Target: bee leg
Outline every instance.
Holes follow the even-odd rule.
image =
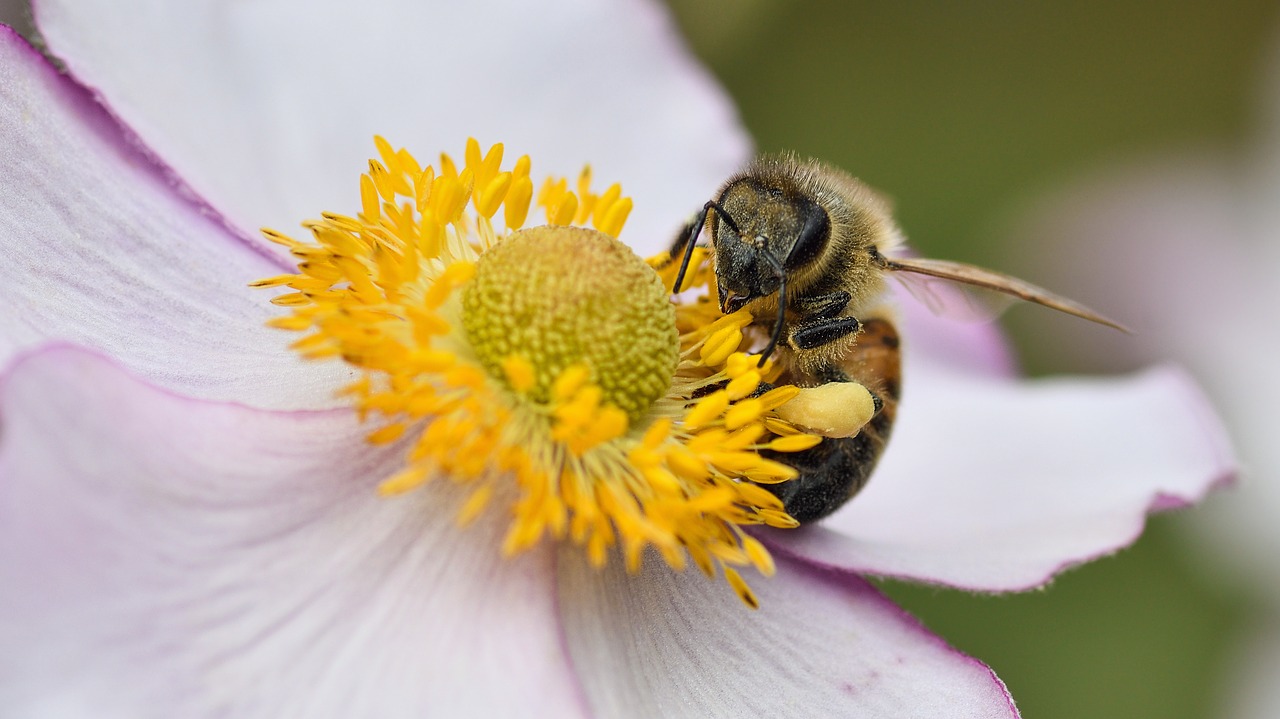
[[[861,329],[862,324],[858,319],[851,317],[838,317],[834,318],[821,318],[800,324],[791,331],[790,342],[795,349],[811,349],[825,345],[857,332]]]
[[[833,513],[864,487],[884,450],[895,421],[901,381],[899,337],[893,325],[888,319],[867,319],[858,342],[838,364],[827,365],[815,378],[823,382],[858,381],[871,392],[876,411],[870,422],[855,436],[843,438],[827,438],[812,448],[799,452],[790,453],[762,450],[761,455],[795,468],[800,475],[795,479],[777,484],[761,485],[782,500],[785,510],[800,523],[810,523]]]
[[[850,293],[843,291],[833,293],[793,298],[793,307],[801,316],[816,318],[834,318],[844,311],[851,299]]]

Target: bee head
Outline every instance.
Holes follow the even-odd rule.
[[[770,181],[766,178],[748,175],[728,184],[721,195],[712,224],[717,278],[720,286],[722,311],[730,312],[757,298],[770,296],[784,288],[784,275],[804,268],[815,262],[827,245],[830,233],[830,219],[825,210],[812,198],[794,186]]]

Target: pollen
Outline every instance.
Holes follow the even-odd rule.
[[[507,167],[504,147],[468,140],[460,164],[447,154],[428,165],[382,138],[375,138],[377,153],[355,187],[359,210],[353,215],[326,212],[302,225],[311,235],[303,240],[269,229],[264,236],[290,250],[298,271],[251,283],[278,292],[270,301],[287,312],[268,324],[300,335],[291,347],[306,359],[347,362],[358,377],[341,391],[369,427],[369,443],[402,447],[405,463],[377,487],[387,501],[442,480],[470,486],[453,513],[462,528],[486,512],[498,512],[510,521],[501,551],[513,556],[547,540],[577,544],[592,567],[616,561],[636,573],[648,556],[681,571],[691,564],[709,576],[721,576],[747,607],[758,605],[741,571],[772,575],[775,567],[766,547],[745,531],[751,525],[798,526],[774,494],[761,486],[795,479],[793,467],[761,456],[761,450],[799,453],[823,440],[791,420],[785,409],[802,391],[776,382],[781,371],[746,354],[752,319],[744,313],[723,316],[707,296],[715,296],[714,276],[699,250],[682,290],[695,289],[698,299],[672,298],[673,269],[660,258],[643,261],[617,239],[634,205],[616,183],[597,194],[589,167],[574,180],[547,177],[536,192],[527,155]],[[545,215],[545,226],[525,227],[535,206]]]

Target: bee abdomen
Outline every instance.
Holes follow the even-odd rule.
[[[770,458],[793,467],[800,473],[796,480],[765,486],[782,500],[786,511],[801,524],[816,521],[829,515],[841,507],[865,486],[885,448],[892,429],[900,393],[900,355],[898,335],[892,323],[884,319],[865,320],[856,343],[840,362],[823,368],[821,373],[826,381],[856,381],[866,386],[879,401],[879,410],[869,423],[855,436],[846,438],[827,438],[811,449],[793,453],[761,452]]]

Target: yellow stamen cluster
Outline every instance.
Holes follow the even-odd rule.
[[[308,358],[340,357],[363,374],[345,389],[362,417],[382,417],[383,425],[368,435],[370,443],[406,443],[406,467],[381,483],[379,493],[395,496],[442,476],[474,488],[456,515],[460,524],[469,523],[499,497],[512,517],[503,550],[513,555],[549,536],[582,545],[592,565],[603,566],[616,545],[629,571],[638,570],[645,549],[651,547],[674,569],[691,562],[711,577],[719,570],[746,605],[757,602],[735,567],[751,566],[770,576],[774,563],[763,546],[741,528],[746,525],[796,526],[775,496],[760,485],[790,480],[795,469],[760,456],[760,450],[804,451],[822,439],[801,433],[775,413],[798,392],[788,385],[761,392],[761,384],[779,373],[741,352],[749,315],[722,316],[705,298],[671,305],[666,289],[674,277],[660,278],[615,240],[633,205],[616,184],[595,195],[586,169],[571,192],[566,180],[548,180],[537,195],[552,227],[523,229],[534,197],[527,155],[504,171],[502,144],[482,153],[478,142],[469,140],[461,169],[445,154],[436,169],[376,137],[379,156],[360,179],[361,211],[354,217],[328,213],[306,224],[312,242],[264,231],[298,258],[298,273],[263,279],[254,286],[289,288],[271,301],[291,311],[269,324],[304,334],[292,347]],[[715,282],[699,255],[686,287]],[[576,325],[574,313],[615,308]],[[573,223],[596,229],[558,228]],[[552,300],[536,295],[554,289]]]

